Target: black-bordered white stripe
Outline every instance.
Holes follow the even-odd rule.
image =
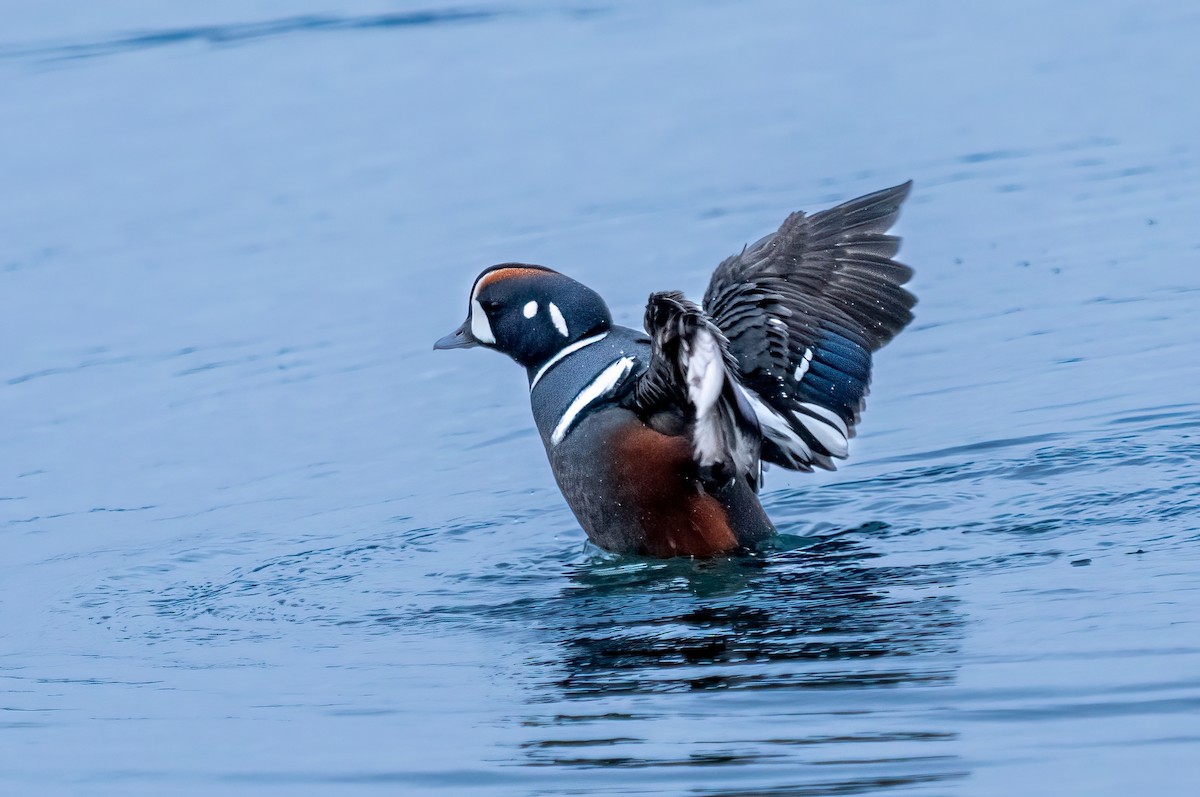
[[[796,416],[804,427],[832,457],[844,458],[848,455],[849,437],[849,429],[843,420],[834,412],[817,404],[806,402],[796,402],[800,412]]]
[[[566,346],[546,363],[529,371],[531,407],[541,440],[548,449],[554,447],[552,438],[557,427],[579,395],[607,369],[622,358],[631,357],[633,364],[628,374],[604,397],[582,408],[575,417],[575,424],[598,406],[612,401],[632,384],[632,380],[645,369],[650,355],[650,346],[643,333],[626,327],[614,326],[605,331]]]
[[[597,335],[582,339],[564,347],[538,369],[531,380],[530,385],[530,392],[534,389],[545,373],[554,365],[569,355],[581,349],[603,340],[608,336],[608,332],[604,332]]]
[[[791,459],[793,465],[808,465],[814,461],[813,451],[795,430],[792,424],[769,406],[753,390],[743,389],[743,393],[747,398],[757,417],[763,434],[777,446],[785,456]]]
[[[609,365],[591,382],[586,385],[575,397],[568,406],[556,424],[550,438],[551,445],[559,445],[586,408],[595,402],[611,395],[630,373],[637,361],[631,356],[623,356]]]

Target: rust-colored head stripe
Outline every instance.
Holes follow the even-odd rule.
[[[477,297],[486,286],[503,280],[547,274],[547,270],[531,267],[519,266],[497,268],[484,274],[476,283],[472,296]]]

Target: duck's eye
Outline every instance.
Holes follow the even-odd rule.
[[[501,302],[494,300],[481,300],[480,304],[483,309],[489,313],[498,309],[502,306]]]

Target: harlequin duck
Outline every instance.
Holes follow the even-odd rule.
[[[699,307],[675,291],[650,294],[644,320],[646,334],[614,324],[606,303],[596,292],[569,277],[541,266],[505,262],[482,271],[471,289],[467,319],[456,331],[436,342],[435,350],[483,346],[504,352],[527,370],[534,419],[559,487],[590,540],[609,551],[663,557],[709,557],[751,548],[775,532],[757,497],[763,462],[795,470],[834,469],[833,459],[845,458],[868,387],[872,355],[910,322],[916,298],[903,287],[913,270],[893,260],[901,239],[887,234],[911,188],[911,181],[811,215],[792,213],[777,231],[719,263]]]

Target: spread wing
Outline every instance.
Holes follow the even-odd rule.
[[[690,441],[701,480],[719,487],[736,477],[746,478],[754,489],[758,485],[760,432],[754,412],[737,383],[736,365],[727,348],[729,342],[703,310],[676,291],[651,294],[645,316],[645,327],[651,338],[650,363],[633,388],[630,405],[651,427],[666,434],[686,435]]]
[[[893,260],[901,239],[887,234],[912,186],[909,181],[809,216],[801,212],[791,214],[777,231],[719,264],[704,296],[704,309],[728,340],[728,350],[763,430],[762,458],[792,469],[811,470],[814,465],[833,470],[832,458],[844,458],[868,390],[872,352],[883,346],[911,321],[915,297],[902,287],[912,276],[912,269]]]

